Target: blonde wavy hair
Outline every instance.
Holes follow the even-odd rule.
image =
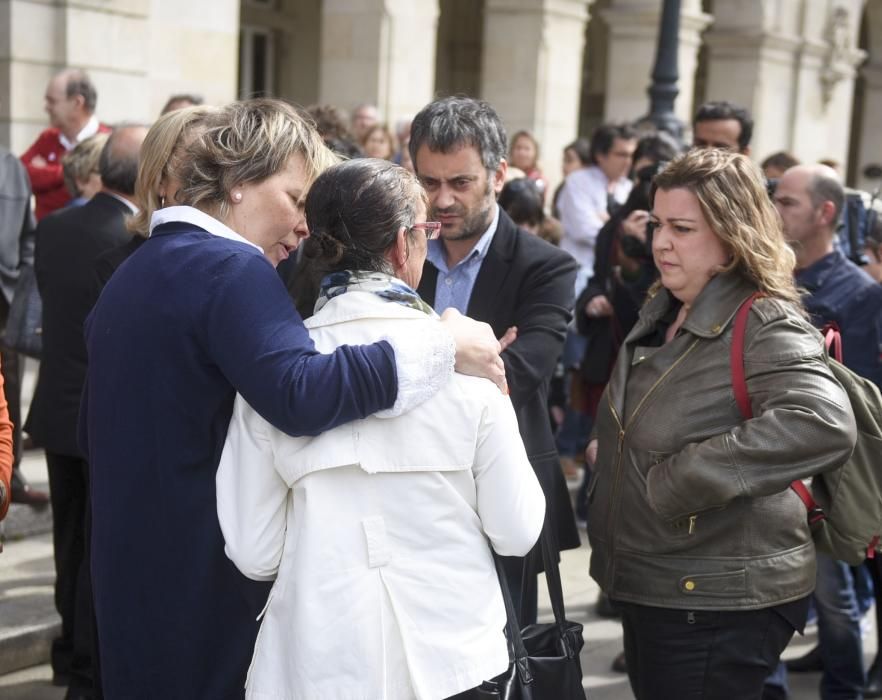
[[[768,296],[793,302],[801,308],[800,297],[794,282],[795,255],[784,239],[780,218],[766,190],[760,168],[746,156],[718,149],[694,149],[674,160],[655,177],[652,188],[652,200],[658,190],[686,189],[696,196],[705,219],[731,255],[731,261],[720,269],[721,273],[736,272],[753,282],[759,291]],[[652,291],[657,291],[661,285],[657,282]]]
[[[135,197],[139,211],[128,220],[127,227],[135,234],[147,237],[153,213],[166,205],[159,193],[162,183],[172,177],[180,180],[179,173],[186,147],[199,128],[205,126],[206,118],[218,112],[216,107],[196,106],[181,109],[165,114],[158,119],[149,130],[141,147],[138,173],[135,189]]]
[[[186,160],[180,171],[182,186],[177,195],[178,203],[196,207],[221,220],[229,216],[231,191],[238,185],[261,182],[281,171],[295,154],[302,157],[308,188],[318,175],[337,161],[308,119],[303,118],[289,103],[272,99],[254,99],[231,103],[207,119],[207,128],[187,147]]]
[[[99,162],[101,152],[109,137],[109,133],[98,133],[78,143],[78,144],[62,157],[62,163],[64,184],[73,197],[82,196],[78,181],[88,181],[91,174],[99,172]]]

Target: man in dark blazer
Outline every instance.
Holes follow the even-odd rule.
[[[82,207],[61,210],[40,221],[36,234],[35,271],[43,305],[43,351],[36,388],[26,429],[45,448],[53,513],[53,533],[57,579],[55,592],[56,606],[62,619],[62,635],[52,643],[52,665],[56,684],[70,684],[66,698],[93,698],[99,694],[97,676],[92,670],[93,615],[86,530],[89,505],[88,466],[77,444],[78,411],[86,373],[87,356],[82,326],[95,301],[95,261],[102,253],[127,242],[132,237],[126,227],[126,216],[137,210],[132,202],[140,147],[147,130],[139,126],[124,126],[111,133],[98,161],[104,188]]]
[[[437,100],[423,109],[413,121],[409,149],[417,173],[430,198],[430,219],[442,222],[441,238],[431,241],[418,293],[440,313],[451,306],[473,318],[490,324],[499,338],[515,326],[518,338],[502,353],[511,397],[527,453],[546,494],[547,521],[560,549],[577,548],[580,543],[566,485],[559,463],[547,410],[548,385],[563,344],[573,304],[576,264],[570,255],[517,227],[495,201],[505,181],[507,144],[505,130],[495,110],[485,102],[459,96]],[[536,572],[541,570],[538,548],[527,557],[529,576],[521,582],[522,559],[506,560],[506,573],[515,601],[524,589],[521,625],[536,621]]]

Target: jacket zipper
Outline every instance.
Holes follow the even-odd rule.
[[[609,535],[609,554],[606,573],[607,593],[611,588],[616,546],[616,534],[618,519],[616,515],[619,511],[620,492],[621,488],[621,466],[626,429],[613,404],[608,391],[607,398],[609,408],[619,428],[617,443],[616,460],[613,475],[613,484],[611,494],[611,505],[607,518],[607,531]],[[653,384],[646,393],[642,396],[628,422],[628,429],[632,425],[648,398],[666,378],[692,351],[701,340],[697,338],[686,350]],[[693,532],[696,516],[690,516],[689,533]]]

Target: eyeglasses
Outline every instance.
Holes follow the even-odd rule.
[[[427,240],[437,239],[440,234],[442,223],[436,221],[434,222],[429,222],[415,223],[410,230],[418,229],[422,229],[425,233]]]

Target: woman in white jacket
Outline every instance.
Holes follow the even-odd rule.
[[[404,415],[392,418],[378,414],[310,438],[292,438],[273,428],[238,396],[217,476],[218,513],[228,555],[246,577],[274,581],[247,680],[247,697],[299,700],[438,700],[467,691],[508,668],[504,609],[490,547],[505,556],[524,556],[538,539],[544,518],[545,499],[526,456],[511,403],[488,381],[457,374],[434,398]],[[426,221],[426,195],[412,173],[382,160],[358,159],[335,166],[318,177],[305,202],[311,251],[324,276],[315,315],[305,323],[319,352],[327,352],[340,346],[423,332],[439,319],[414,291],[421,276],[429,238],[437,236],[441,224]]]

